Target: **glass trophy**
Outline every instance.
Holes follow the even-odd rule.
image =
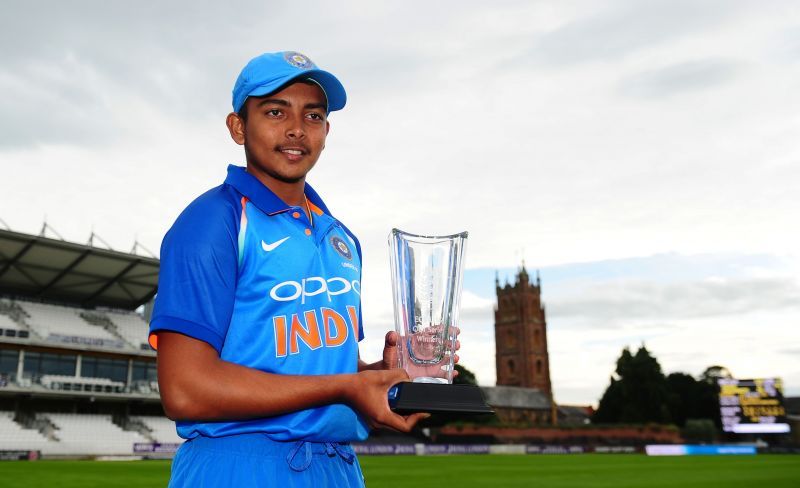
[[[420,236],[393,229],[389,238],[395,322],[398,339],[399,366],[406,371],[411,381],[398,384],[389,390],[389,405],[397,413],[428,412],[492,413],[491,408],[486,403],[478,386],[453,383],[454,361],[458,336],[458,318],[467,232],[446,236]]]

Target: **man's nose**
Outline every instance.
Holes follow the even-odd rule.
[[[303,138],[305,134],[304,130],[300,121],[292,121],[289,125],[286,133],[288,138]]]

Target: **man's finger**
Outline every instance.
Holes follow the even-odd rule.
[[[395,347],[397,344],[397,333],[394,331],[388,331],[385,337],[385,347]]]
[[[430,417],[432,415],[429,413],[415,413],[405,417],[405,423],[409,430],[412,428],[420,421]]]
[[[399,364],[397,353],[397,347],[398,337],[396,332],[390,330],[385,337],[385,343],[383,351],[383,369],[390,369],[397,368]]]
[[[386,428],[397,431],[404,432],[410,432],[411,427],[407,426],[406,419],[402,416],[398,414],[392,413],[391,416],[381,420],[379,423],[381,427]]]
[[[410,432],[419,421],[424,419],[430,417],[430,413],[415,413],[407,416],[403,416],[398,414],[392,413],[392,416],[381,421],[382,425],[397,431],[404,432]]]

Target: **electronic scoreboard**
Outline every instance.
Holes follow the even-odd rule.
[[[790,432],[783,401],[782,382],[780,378],[746,379],[738,379],[724,378],[718,380],[720,391],[719,397],[722,426],[724,431],[740,434],[777,433],[786,433]]]

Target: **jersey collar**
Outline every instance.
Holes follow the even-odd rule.
[[[225,183],[232,186],[263,212],[269,215],[285,212],[291,208],[268,188],[264,185],[254,176],[246,172],[245,168],[233,165],[228,165],[228,172]],[[316,191],[307,183],[305,185],[305,194],[308,200],[316,207],[327,215],[332,215]]]

